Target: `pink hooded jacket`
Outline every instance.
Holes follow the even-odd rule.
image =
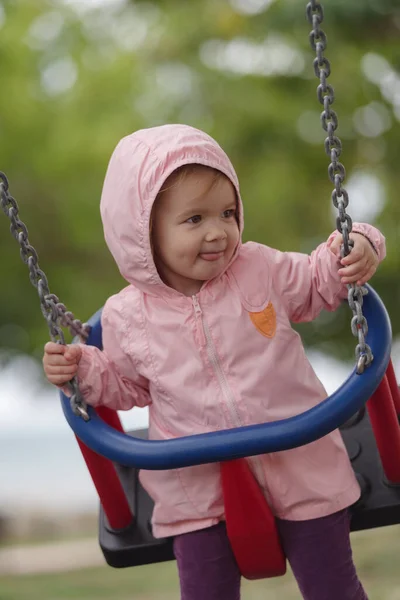
[[[325,398],[326,392],[307,359],[299,336],[291,327],[290,322],[311,321],[324,309],[334,310],[347,293],[338,276],[338,260],[329,248],[335,233],[309,256],[297,253],[284,253],[257,243],[240,244],[227,270],[217,278],[206,282],[195,297],[187,297],[168,287],[160,279],[153,260],[149,236],[149,219],[153,203],[164,180],[179,166],[189,163],[200,163],[220,170],[233,182],[239,201],[241,230],[243,226],[243,213],[237,177],[230,160],[216,142],[203,132],[185,125],[167,125],[137,132],[122,139],[111,157],[101,199],[101,211],[106,241],[128,286],[106,302],[102,316],[104,351],[84,346],[78,377],[83,396],[89,404],[124,410],[137,406],[149,406],[149,438],[158,440],[283,419],[305,411]],[[353,503],[359,498],[360,491],[339,432],[335,431],[320,440],[299,448],[251,458],[250,464],[275,515],[282,518],[301,520],[328,515]],[[141,482],[154,500],[153,530],[155,537],[165,537],[211,526],[225,518],[218,463],[165,471],[140,471]],[[385,253],[384,238],[374,227],[355,223],[354,230],[368,237],[382,260]]]

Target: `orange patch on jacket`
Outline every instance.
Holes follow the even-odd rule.
[[[266,337],[271,338],[275,337],[276,329],[276,315],[275,310],[271,302],[270,302],[264,310],[260,312],[250,312],[249,314],[252,321],[255,326],[260,333]]]

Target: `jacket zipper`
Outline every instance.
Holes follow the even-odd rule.
[[[197,297],[193,294],[192,300],[196,317],[199,319],[205,336],[206,342],[207,352],[220,386],[227,401],[230,408],[230,412],[233,417],[234,425],[237,427],[242,426],[241,418],[237,410],[235,401],[217,355],[211,336],[210,330],[208,324],[204,318],[200,304]]]
[[[196,318],[200,321],[205,336],[206,342],[207,352],[220,386],[227,401],[230,408],[230,413],[236,427],[244,426],[237,410],[235,401],[217,355],[212,339],[208,324],[204,317],[199,301],[196,295],[192,295],[192,300]],[[260,458],[257,456],[247,457],[248,462],[253,464],[254,468],[260,479],[264,482],[264,474]]]

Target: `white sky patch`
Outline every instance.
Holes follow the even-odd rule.
[[[158,66],[156,70],[156,80],[157,86],[163,95],[179,99],[187,97],[192,93],[194,82],[194,74],[190,68],[182,63],[165,63],[165,64]]]
[[[113,37],[119,48],[125,51],[133,51],[140,47],[146,39],[148,32],[148,25],[147,20],[140,16],[139,12],[132,10],[122,18],[114,21],[111,26],[111,30]]]
[[[230,0],[231,5],[235,11],[247,15],[253,15],[260,14],[269,8],[269,6],[276,0]]]
[[[383,80],[386,76],[392,72],[392,68],[389,62],[382,56],[378,54],[374,53],[368,53],[363,56],[361,63],[361,67],[364,74],[367,79],[378,86]]]
[[[384,99],[393,106],[395,116],[400,122],[400,73],[395,70],[386,58],[376,53],[366,53],[362,59],[361,64],[362,71],[367,79],[378,86]]]
[[[349,194],[349,206],[348,211],[354,221],[373,223],[377,217],[382,211],[385,205],[386,199],[385,190],[383,184],[377,176],[367,171],[359,170],[351,174],[344,185]],[[332,205],[332,211],[336,218],[337,211]]]
[[[160,12],[158,8],[150,5],[137,7],[133,5],[119,11],[114,10],[94,11],[90,14],[85,16],[82,20],[83,29],[87,38],[99,44],[110,42],[122,51],[134,51],[140,47],[147,38],[149,30],[158,20]]]
[[[122,7],[128,4],[129,0],[58,0],[60,3],[70,7],[78,14],[83,16],[87,13],[98,10],[98,9],[107,10],[111,11],[118,10]]]
[[[392,103],[395,108],[398,108],[400,105],[400,76],[397,72],[393,71],[384,77],[380,85],[381,92],[383,96],[388,102]]]
[[[52,42],[58,38],[62,31],[64,24],[64,18],[58,11],[51,11],[40,16],[33,21],[28,31],[27,40],[29,47],[35,50],[42,50],[48,47]]]
[[[3,26],[6,20],[6,18],[4,8],[2,3],[0,3],[0,28]]]
[[[263,43],[257,43],[247,38],[236,38],[228,42],[215,39],[204,42],[200,49],[200,57],[204,64],[210,68],[228,71],[241,75],[253,74],[265,76],[299,74],[304,70],[305,62],[302,54],[295,46],[288,43],[283,37],[275,33],[269,35]]]
[[[27,356],[19,356],[8,363],[0,372],[1,387],[0,420],[0,428],[8,431],[29,429],[37,428],[38,434],[43,430],[50,428],[59,420],[60,414],[59,406],[53,400],[58,392],[54,389],[41,385],[41,376],[38,362]]]
[[[356,110],[353,117],[354,127],[358,133],[366,137],[378,137],[387,131],[392,127],[392,118],[390,112],[384,104],[380,102],[371,102],[371,103]]]
[[[135,111],[139,112],[145,119],[155,124],[161,124],[170,118],[171,111],[180,106],[187,109],[187,117],[183,114],[181,118],[182,121],[194,119],[196,112],[196,105],[193,98],[196,98],[197,76],[195,72],[185,64],[178,62],[168,62],[155,66],[154,70],[148,73],[146,78],[146,82],[142,89],[142,93],[138,96],[136,95],[133,100]]]
[[[78,77],[78,71],[75,63],[70,56],[66,56],[47,65],[46,67],[42,68],[41,75],[41,84],[45,92],[50,96],[55,96],[66,92],[73,87]]]
[[[28,356],[21,355],[11,361],[0,370],[0,387],[1,391],[0,414],[0,430],[17,433],[25,431],[36,432],[38,436],[47,431],[63,431],[69,427],[62,413],[58,390],[43,379],[42,366],[38,361]],[[136,408],[131,411],[120,413],[121,418],[128,429],[146,427],[148,422],[147,409]]]

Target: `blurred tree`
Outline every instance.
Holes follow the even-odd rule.
[[[305,3],[294,0],[183,0],[123,1],[46,0],[40,3],[6,0],[0,3],[0,54],[2,93],[0,97],[0,167],[9,176],[11,192],[19,202],[21,218],[26,223],[52,291],[83,321],[124,284],[104,243],[98,207],[102,184],[109,156],[119,139],[133,130],[166,122],[187,122],[212,134],[230,155],[239,174],[246,211],[245,237],[283,249],[309,252],[332,231],[335,222],[330,199],[332,185],[327,176],[328,159],[323,148],[324,133],[318,120],[321,109],[315,94],[317,83],[312,66],[313,54],[308,42],[309,25],[305,18]],[[325,7],[324,29],[328,35],[327,57],[332,61],[331,82],[338,94],[334,107],[339,117],[338,133],[344,144],[342,159],[347,170],[346,186],[352,193],[348,212],[358,220],[368,220],[380,227],[388,239],[388,257],[373,281],[391,313],[395,335],[400,332],[400,320],[397,308],[400,299],[399,254],[400,204],[395,200],[399,183],[397,162],[400,126],[400,12],[397,0],[330,0]],[[40,353],[47,336],[37,297],[15,243],[7,231],[7,218],[0,218],[1,283],[0,306],[0,347]],[[345,307],[334,316],[325,314],[313,324],[300,328],[305,342],[350,357],[355,346],[349,330],[350,312]]]

